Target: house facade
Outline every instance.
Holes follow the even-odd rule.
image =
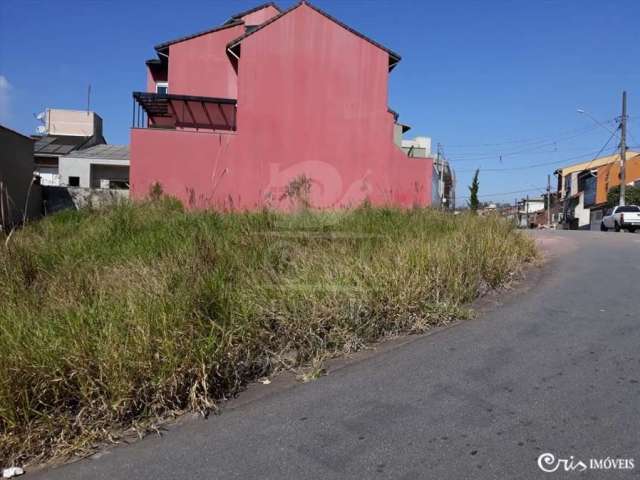
[[[541,197],[537,198],[524,198],[518,202],[517,211],[517,226],[521,228],[535,228],[539,225],[536,219],[538,213],[545,211],[545,199]]]
[[[61,186],[97,189],[129,190],[129,145],[111,145],[103,144],[76,151],[59,159],[59,181]]]
[[[313,207],[332,208],[355,206],[367,200],[373,204],[430,205],[432,196],[433,161],[429,158],[409,158],[394,141],[397,116],[388,106],[388,74],[401,59],[397,54],[361,34],[307,2],[300,2],[284,12],[271,2],[233,17],[219,27],[155,46],[158,58],[147,62],[147,91],[134,93],[133,127],[131,133],[131,197],[145,198],[154,184],[192,208],[253,209],[268,207],[287,209],[292,205],[291,186],[303,178],[308,185],[308,199]]]
[[[34,135],[35,142],[33,150],[36,174],[40,177],[40,181],[43,186],[57,186],[61,185],[59,168],[60,158],[77,150],[106,143],[102,133],[102,119],[96,112],[61,109],[48,109],[37,116],[43,123],[38,129],[39,135]]]
[[[562,227],[568,229],[599,230],[601,221],[607,206],[607,196],[610,189],[620,185],[620,154],[615,154],[560,168],[555,171],[558,179],[558,197],[563,206],[562,219]],[[635,185],[640,179],[640,153],[633,151],[626,151],[626,179],[627,185]]]

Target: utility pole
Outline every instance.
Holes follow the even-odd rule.
[[[526,221],[527,225],[526,228],[528,229],[530,224],[529,221],[529,195],[527,195],[526,200],[525,208],[526,216]]]
[[[625,170],[626,158],[626,132],[627,122],[626,99],[627,101],[626,91],[623,91],[622,98],[622,114],[620,124],[621,135],[620,146],[620,195],[619,206],[625,206],[626,182],[626,174]]]
[[[451,204],[451,208],[455,213],[456,205],[456,177],[454,169],[450,169],[451,175],[450,199]]]
[[[547,224],[550,229],[551,226],[551,185],[550,174],[548,174],[547,191]]]
[[[436,172],[438,172],[438,185],[440,205],[440,209],[444,209],[443,198],[444,200],[444,182],[442,181],[443,177],[443,172],[441,168],[441,146],[440,142],[437,143],[436,162]],[[439,190],[442,188],[442,191]]]

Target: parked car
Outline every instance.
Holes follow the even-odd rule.
[[[628,205],[626,206],[618,206],[612,209],[606,211],[601,223],[601,231],[607,231],[610,229],[614,229],[618,233],[621,229],[625,229],[632,233],[638,228],[640,228],[640,207],[635,205]]]

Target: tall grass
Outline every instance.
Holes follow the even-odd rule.
[[[361,208],[350,212],[281,214],[266,212],[247,214],[186,213],[176,202],[167,199],[138,205],[125,204],[103,211],[66,211],[17,232],[5,248],[0,249],[0,459],[22,463],[90,448],[95,442],[111,438],[122,428],[141,426],[154,419],[185,410],[210,411],[218,401],[237,392],[244,383],[278,369],[298,366],[326,356],[355,350],[384,335],[420,331],[453,318],[467,316],[467,304],[487,288],[499,286],[535,255],[533,244],[501,219],[450,215],[434,211]]]

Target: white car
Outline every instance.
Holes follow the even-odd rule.
[[[614,229],[618,233],[621,229],[625,229],[632,233],[638,228],[640,228],[640,207],[635,205],[628,205],[626,206],[618,206],[612,209],[606,211],[601,223],[601,231],[607,231],[610,229]]]

